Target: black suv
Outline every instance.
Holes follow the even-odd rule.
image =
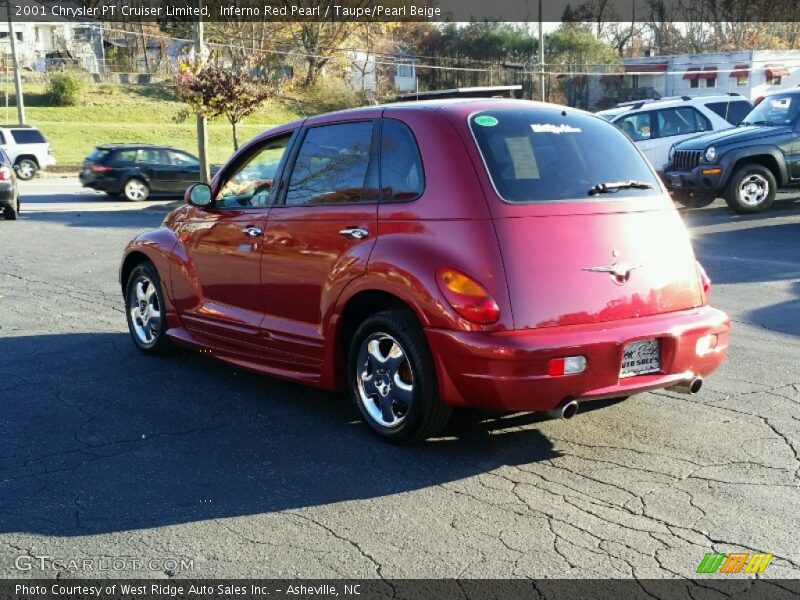
[[[143,201],[152,195],[180,197],[190,184],[200,181],[199,161],[196,157],[184,151],[166,146],[134,144],[115,144],[96,147],[84,161],[79,178],[83,186],[103,191],[111,195],[121,195],[131,201]]]
[[[670,161],[664,172],[664,180],[678,202],[688,207],[696,208],[710,205],[716,197],[722,196],[733,210],[740,213],[753,213],[765,210],[773,203],[777,188],[800,185],[800,88],[766,96],[745,118],[738,127],[695,137],[676,144],[670,151]]]

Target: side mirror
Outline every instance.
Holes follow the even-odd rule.
[[[209,185],[202,183],[197,183],[188,188],[184,198],[187,203],[200,208],[205,208],[211,205],[212,201],[212,192]]]

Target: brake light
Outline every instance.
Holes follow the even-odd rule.
[[[90,168],[92,172],[97,173],[107,173],[112,171],[112,168],[104,165],[96,164],[92,164]]]
[[[437,282],[442,293],[448,302],[457,313],[464,318],[474,323],[484,325],[495,323],[500,317],[500,310],[498,304],[482,285],[467,275],[455,269],[444,267],[437,270]]]
[[[13,177],[13,173],[11,169],[3,165],[0,169],[0,181],[11,181]]]
[[[697,269],[698,275],[702,290],[703,303],[706,304],[708,303],[711,289],[711,280],[707,273],[700,263],[696,262]]]

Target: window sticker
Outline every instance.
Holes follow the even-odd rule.
[[[565,124],[558,125],[546,123],[535,123],[530,126],[535,133],[551,133],[555,134],[570,133],[582,133],[582,129]]]
[[[505,143],[514,168],[515,179],[539,179],[540,175],[530,139],[526,136],[524,137],[511,137],[505,138]]]
[[[480,115],[475,118],[474,121],[476,124],[485,127],[492,127],[498,125],[499,121],[495,117],[487,115]]]

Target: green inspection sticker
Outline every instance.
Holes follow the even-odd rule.
[[[486,127],[492,127],[498,125],[499,120],[492,116],[483,115],[475,118],[474,122],[478,125]]]

